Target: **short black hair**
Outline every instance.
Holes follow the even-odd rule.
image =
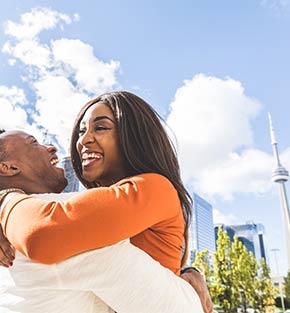
[[[6,152],[6,146],[4,140],[0,140],[0,161],[1,161],[5,158]],[[0,129],[0,135],[5,132],[5,129]]]

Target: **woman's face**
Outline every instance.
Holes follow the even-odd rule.
[[[117,131],[113,114],[109,107],[103,102],[99,102],[89,107],[80,123],[79,139],[76,144],[82,166],[82,177],[88,182],[96,182],[103,186],[108,186],[127,176],[126,173],[119,147]]]

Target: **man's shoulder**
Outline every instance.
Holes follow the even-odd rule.
[[[35,197],[39,199],[45,200],[56,201],[64,201],[78,194],[78,192],[71,192],[67,193],[58,193],[60,194],[54,193],[37,194],[33,194],[33,197]]]

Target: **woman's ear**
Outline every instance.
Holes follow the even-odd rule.
[[[0,162],[0,176],[14,176],[20,173],[20,170],[17,165],[13,164],[14,163],[7,161],[9,162]]]

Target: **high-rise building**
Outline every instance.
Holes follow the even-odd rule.
[[[215,240],[214,231],[213,218],[212,205],[204,199],[195,193],[194,193],[192,197],[193,198],[192,219],[189,228],[189,255],[188,264],[194,262],[195,256],[195,251],[201,251],[207,249],[211,255],[215,252]]]
[[[79,189],[79,181],[77,177],[76,177],[72,166],[70,157],[69,156],[62,158],[61,164],[64,170],[65,177],[66,177],[68,181],[68,185],[66,187],[63,192],[71,192],[78,191]]]
[[[259,223],[257,224],[253,222],[247,222],[246,224],[236,225],[225,225],[223,224],[215,226],[215,235],[217,240],[217,233],[218,227],[222,227],[223,230],[227,232],[232,243],[234,239],[234,235],[236,235],[240,241],[244,244],[249,252],[252,252],[258,262],[260,262],[262,257],[269,264],[268,252],[267,251],[266,242],[265,229],[263,225]]]

